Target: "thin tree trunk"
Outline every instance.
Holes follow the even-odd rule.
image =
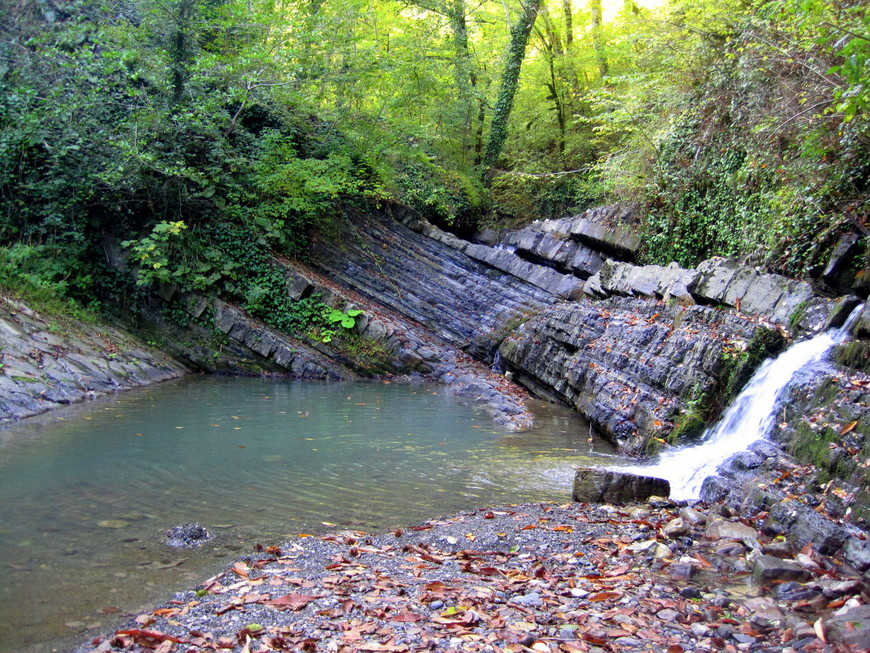
[[[483,164],[488,168],[492,167],[500,155],[506,140],[508,124],[518,86],[521,68],[525,55],[525,50],[542,0],[530,0],[523,6],[522,11],[511,31],[511,38],[507,53],[499,91],[491,122],[489,137],[483,159]]]
[[[592,16],[592,24],[591,22],[592,31],[593,45],[595,50],[599,71],[602,80],[607,76],[609,67],[604,48],[604,44],[602,30],[602,4],[601,0],[590,0],[590,5]]]

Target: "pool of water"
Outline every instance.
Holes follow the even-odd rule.
[[[40,652],[69,650],[123,618],[197,583],[258,542],[277,544],[291,535],[343,528],[377,531],[413,523],[455,510],[536,500],[569,500],[574,466],[615,461],[611,447],[591,434],[589,427],[573,412],[542,404],[535,406],[537,428],[519,434],[499,430],[484,413],[438,387],[373,383],[304,383],[270,379],[189,377],[91,403],[0,431],[0,651]],[[175,549],[164,544],[167,529],[184,522],[201,522],[217,537],[196,551]]]

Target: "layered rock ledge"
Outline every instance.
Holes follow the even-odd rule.
[[[191,370],[167,355],[106,324],[98,327],[66,320],[62,325],[54,324],[44,319],[20,302],[0,297],[0,346],[2,350],[0,361],[0,422],[17,420],[43,413],[55,407],[75,403],[98,396],[180,377]]]

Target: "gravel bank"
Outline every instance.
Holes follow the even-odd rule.
[[[870,639],[867,586],[859,574],[808,549],[797,553],[781,538],[770,539],[751,519],[739,519],[719,504],[697,510],[665,501],[634,507],[595,506],[575,503],[520,505],[461,513],[378,536],[348,530],[318,537],[302,535],[280,547],[259,547],[223,572],[148,613],[135,616],[122,628],[81,646],[78,653],[226,651],[253,653],[260,651],[535,651],[542,653],[561,651],[649,651],[675,653],[682,651],[866,651]],[[763,587],[750,582],[753,571]]]

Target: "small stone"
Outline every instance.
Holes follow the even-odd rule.
[[[707,517],[704,513],[692,508],[687,507],[680,511],[680,517],[687,523],[693,525],[699,525],[707,523]]]
[[[803,568],[816,574],[824,573],[824,570],[814,559],[807,555],[800,552],[795,558],[797,564]]]
[[[794,551],[791,543],[785,540],[777,540],[764,545],[762,549],[765,554],[784,559],[789,559],[793,557]]]
[[[698,588],[690,587],[686,587],[681,589],[679,593],[681,597],[689,599],[695,599],[700,600],[703,596]]]
[[[102,520],[98,522],[98,526],[102,528],[118,529],[127,527],[130,522],[125,520],[115,519],[111,519],[107,520]]]
[[[722,556],[739,556],[746,552],[746,549],[742,543],[728,540],[721,543],[715,549],[716,554]]]
[[[655,615],[661,620],[667,622],[671,622],[676,620],[679,615],[678,611],[668,608],[660,611]]]
[[[771,598],[767,597],[755,597],[744,602],[745,608],[753,613],[752,620],[778,621],[782,620],[784,616],[781,610]]]
[[[707,636],[710,629],[706,625],[699,622],[691,623],[690,629],[692,633],[695,637],[702,638]]]
[[[755,529],[738,522],[734,522],[721,519],[718,519],[708,522],[705,532],[705,536],[711,539],[718,540],[726,539],[740,541],[745,543],[751,548],[760,548],[757,541],[757,532]]]
[[[819,590],[794,582],[786,582],[776,586],[775,595],[778,600],[787,601],[802,601],[809,600],[819,595]]]
[[[688,580],[692,578],[696,571],[696,567],[690,564],[679,562],[671,564],[668,568],[668,576],[677,580]]]
[[[538,593],[533,592],[522,596],[512,598],[511,602],[530,607],[542,607],[544,603],[541,597]]]
[[[739,632],[734,632],[731,636],[736,642],[743,644],[752,644],[756,642],[756,638]]]
[[[847,595],[857,594],[861,592],[862,588],[862,581],[859,579],[852,579],[841,581],[829,578],[823,578],[817,581],[825,597],[831,599],[838,598]]]
[[[679,517],[672,520],[665,525],[662,532],[668,537],[673,539],[682,536],[688,535],[691,531],[690,525],[684,521],[681,517]]]
[[[734,633],[734,628],[730,625],[726,624],[722,624],[717,627],[716,631],[719,637],[726,638],[730,637]]]
[[[642,641],[632,637],[620,637],[614,640],[614,642],[617,646],[633,648],[642,646],[645,644]]]
[[[721,594],[717,594],[709,601],[713,606],[718,607],[724,608],[728,606],[731,602],[729,597]]]
[[[657,540],[644,540],[644,541],[635,543],[627,546],[625,549],[633,553],[642,553],[651,552],[655,549],[658,544]]]
[[[445,605],[446,604],[442,601],[440,600],[436,600],[431,602],[429,607],[433,610],[438,610],[442,609]]]

